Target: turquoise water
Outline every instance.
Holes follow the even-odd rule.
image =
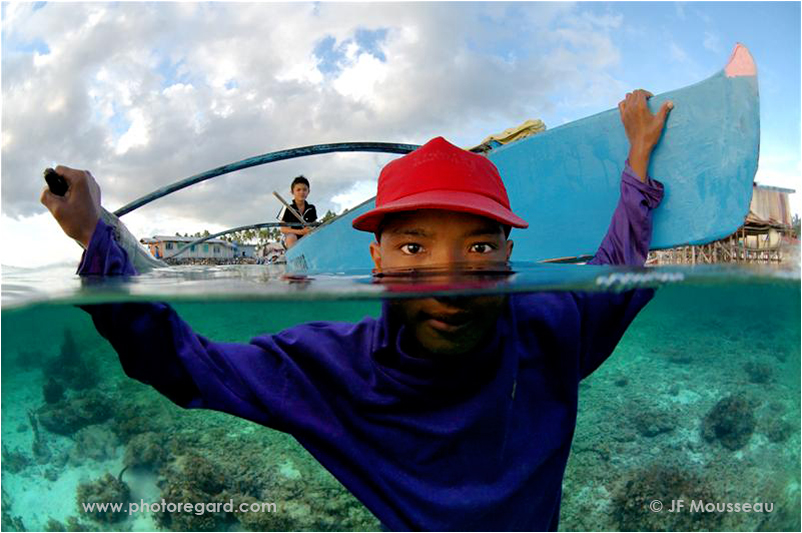
[[[361,275],[290,282],[263,269],[219,269],[164,272],[123,284],[100,284],[87,287],[64,273],[4,270],[2,325],[2,530],[377,530],[380,523],[290,437],[226,414],[179,409],[148,387],[125,377],[110,346],[97,334],[88,316],[71,304],[78,302],[161,297],[170,301],[198,333],[222,341],[246,341],[253,336],[313,320],[354,320],[378,315],[382,298],[411,288],[388,289]],[[662,284],[654,300],[641,312],[610,359],[581,385],[578,426],[565,478],[560,528],[564,530],[800,530],[800,287],[798,274],[719,269],[673,269],[630,272],[574,267],[523,270],[510,280],[458,287],[459,292],[552,290],[567,278],[572,288],[616,289],[634,284]],[[136,513],[131,516],[91,516],[79,511],[78,499],[123,497],[133,501],[197,501],[275,502],[274,513]],[[713,502],[772,503],[772,512],[672,514],[650,512],[645,506],[654,499],[697,498]],[[721,433],[709,415],[736,413],[737,433]]]

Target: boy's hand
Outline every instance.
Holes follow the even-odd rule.
[[[101,190],[89,171],[77,170],[62,166],[56,166],[55,171],[65,179],[69,187],[64,196],[58,196],[50,192],[49,188],[45,186],[40,199],[41,203],[47,207],[67,235],[81,243],[87,249],[101,213]]]
[[[661,136],[668,113],[673,107],[673,103],[669,101],[665,102],[656,114],[652,114],[647,105],[647,99],[653,96],[649,91],[639,89],[628,94],[618,105],[622,122],[630,144],[629,161],[632,168],[641,180],[645,182],[651,153]]]

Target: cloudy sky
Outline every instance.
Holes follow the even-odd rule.
[[[91,170],[101,184],[105,208],[115,209],[159,187],[210,168],[258,154],[301,145],[358,140],[421,143],[439,134],[465,147],[528,118],[541,118],[550,128],[615,106],[627,90],[643,87],[659,93],[700,81],[723,68],[736,41],[747,45],[757,61],[760,79],[762,140],[758,183],[800,189],[800,4],[759,2],[671,3],[455,3],[397,4],[61,3],[2,3],[2,264],[28,266],[75,260],[81,255],[39,203],[42,169],[57,163]],[[220,229],[274,219],[280,207],[270,192],[287,190],[290,178],[302,172],[312,180],[312,200],[321,214],[330,209],[337,212],[373,195],[377,173],[392,156],[353,154],[317,156],[259,167],[207,182],[157,201],[123,217],[136,236]],[[802,211],[798,194],[791,196],[795,213]]]

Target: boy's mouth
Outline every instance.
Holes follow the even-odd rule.
[[[455,333],[469,326],[472,322],[472,316],[468,313],[461,312],[450,314],[425,314],[423,318],[425,323],[435,330],[447,333]]]

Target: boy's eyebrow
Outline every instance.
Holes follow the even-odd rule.
[[[488,224],[474,229],[469,232],[464,236],[469,237],[492,235],[496,235],[502,230],[498,224],[488,223]]]
[[[417,228],[414,227],[410,228],[388,229],[387,232],[392,235],[403,236],[409,236],[418,237],[431,238],[435,235],[433,233],[422,228]],[[499,226],[495,224],[490,223],[479,227],[469,230],[463,237],[493,236],[497,235],[501,230]]]
[[[403,228],[399,229],[390,229],[386,231],[389,233],[395,235],[403,235],[423,237],[431,237],[432,234],[421,228]]]

